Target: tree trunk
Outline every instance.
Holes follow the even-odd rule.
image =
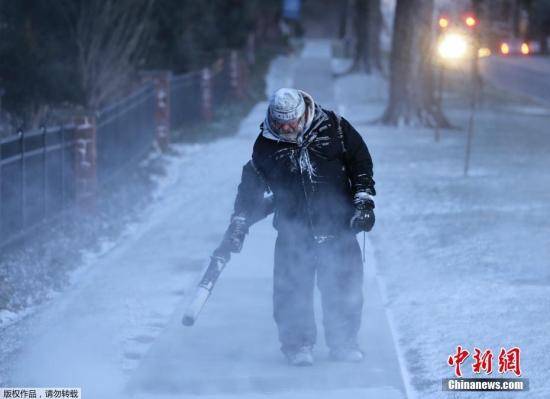
[[[390,58],[390,89],[388,105],[381,119],[382,123],[392,125],[416,123],[422,125],[432,127],[436,126],[447,127],[451,126],[441,109],[435,95],[435,75],[433,59],[434,49],[434,31],[432,25],[434,0],[398,0],[395,13],[392,43],[392,50]]]
[[[445,117],[435,96],[435,69],[433,53],[435,54],[434,41],[433,16],[434,0],[417,0],[418,3],[415,9],[416,13],[416,26],[414,38],[412,59],[414,59],[413,65],[413,103],[414,115],[420,124],[432,127],[436,126],[443,127],[450,127],[450,124]]]
[[[369,59],[368,61],[371,68],[382,71],[382,64],[380,44],[380,36],[383,23],[383,16],[381,10],[381,0],[369,0],[368,9],[368,14],[369,20],[367,28],[369,31],[367,37],[368,37]]]
[[[367,7],[367,0],[355,0],[352,8],[353,15],[354,29],[356,37],[355,55],[352,70],[355,71],[361,70],[369,72],[367,61],[369,59],[368,48],[367,44],[368,40],[367,36],[368,32],[367,26],[368,22]]]
[[[340,4],[339,26],[338,36],[340,40],[342,40],[346,37],[347,31],[349,28],[347,25],[349,9],[349,1],[345,1]]]
[[[373,69],[382,70],[381,64],[380,45],[380,34],[382,26],[381,0],[355,0],[353,8],[354,24],[354,28],[356,39],[356,44],[354,62],[351,70],[356,71],[360,70],[370,74]]]
[[[414,9],[416,0],[397,0],[394,17],[391,54],[390,57],[390,76],[389,103],[381,119],[381,123],[396,125],[402,120],[408,123],[411,111],[411,91],[410,84],[412,44],[414,20]]]

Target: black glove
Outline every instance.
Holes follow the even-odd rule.
[[[225,238],[228,246],[229,251],[233,253],[238,253],[241,251],[244,241],[245,237],[248,232],[248,223],[245,217],[241,216],[233,216],[230,225],[227,230],[225,234]]]
[[[361,191],[357,193],[354,198],[354,204],[356,208],[355,212],[350,221],[350,228],[356,232],[365,231],[371,231],[375,223],[375,217],[374,210],[375,206],[372,197],[366,192]]]

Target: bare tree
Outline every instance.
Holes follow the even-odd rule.
[[[434,4],[434,0],[418,0],[418,4],[415,9],[416,13],[416,19],[415,34],[413,40],[413,54],[412,75],[413,81],[412,83],[413,115],[421,125],[432,127],[450,127],[450,124],[440,108],[441,104],[436,98],[434,54],[435,54],[435,32],[432,27]]]
[[[381,4],[381,0],[348,0],[341,11],[339,35],[342,40],[350,34],[350,30],[352,31],[354,47],[354,53],[353,62],[350,68],[346,73],[361,71],[371,73],[373,69],[382,70],[382,66],[380,50],[380,35],[383,24],[382,21]],[[350,21],[352,26],[348,26]]]
[[[367,39],[368,31],[368,13],[367,0],[355,0],[353,3],[353,21],[356,38],[355,55],[352,70],[364,70],[369,72],[368,37]]]
[[[85,104],[91,108],[99,107],[127,86],[134,72],[139,61],[145,55],[148,40],[151,36],[153,28],[150,18],[153,4],[155,0],[89,0],[85,1],[63,0],[61,4],[71,24],[75,44],[78,50],[78,66],[82,89],[86,98]]]
[[[395,12],[391,53],[390,60],[390,80],[389,101],[386,109],[380,120],[384,124],[396,125],[400,123],[410,124],[417,123],[428,126],[450,127],[449,123],[443,114],[435,97],[434,70],[433,57],[434,35],[432,25],[434,0],[397,0]]]
[[[411,48],[413,41],[414,7],[415,0],[397,0],[394,16],[392,43],[390,59],[390,73],[389,102],[381,121],[387,124],[397,124],[402,119],[409,120],[411,112],[412,97],[410,81],[412,56]]]
[[[367,13],[368,17],[368,22],[367,26],[368,32],[367,36],[368,44],[367,42],[368,50],[368,61],[369,65],[368,69],[373,68],[379,71],[383,71],[380,40],[380,36],[384,25],[383,16],[381,10],[381,0],[369,0]]]
[[[346,0],[339,3],[339,21],[338,36],[341,40],[345,39],[348,32],[348,17],[350,10],[350,0]]]

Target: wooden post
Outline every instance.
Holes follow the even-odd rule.
[[[170,103],[170,92],[171,72],[167,71],[161,71],[154,77],[154,81],[156,93],[156,109],[155,113],[156,133],[155,135],[157,144],[161,151],[165,152],[168,148],[170,141],[170,114],[171,110]]]
[[[212,87],[211,82],[212,74],[210,68],[207,67],[202,69],[201,78],[201,85],[200,83],[201,90],[201,115],[204,121],[211,121],[213,116],[212,111]]]
[[[75,143],[73,148],[74,154],[74,169],[76,196],[77,205],[84,210],[91,211],[95,210],[97,190],[97,160],[96,137],[96,118],[92,115],[81,115],[74,118],[75,128]]]

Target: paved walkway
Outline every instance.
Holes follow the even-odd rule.
[[[278,398],[326,398],[349,397],[398,399],[406,397],[393,340],[377,285],[372,262],[366,265],[365,304],[360,342],[366,353],[366,361],[359,365],[337,364],[328,361],[320,327],[315,366],[310,368],[290,368],[279,353],[271,302],[271,277],[275,234],[269,219],[252,228],[242,253],[233,257],[197,324],[191,328],[183,327],[180,322],[185,302],[210,252],[214,248],[227,224],[242,166],[249,157],[259,124],[265,115],[266,103],[256,106],[242,123],[238,135],[208,144],[180,146],[181,158],[173,160],[168,182],[157,204],[147,211],[143,222],[112,250],[97,260],[68,294],[53,303],[38,316],[26,322],[26,329],[31,332],[22,352],[17,357],[10,378],[11,385],[30,386],[81,386],[86,398],[130,397],[143,398],[178,397],[199,395],[253,397],[271,394]],[[268,90],[293,84],[308,91],[324,106],[337,108],[342,105],[330,69],[329,41],[309,40],[301,56],[277,59],[272,65]],[[319,302],[317,297],[317,314],[319,319]]]
[[[313,396],[320,398],[342,395],[343,391],[369,397],[402,398],[404,390],[392,337],[373,273],[373,264],[366,265],[364,324],[359,341],[366,352],[366,361],[361,365],[335,364],[328,361],[326,350],[321,339],[316,351],[317,364],[312,368],[300,369],[289,368],[283,360],[278,348],[275,325],[272,319],[271,287],[272,256],[275,236],[269,219],[253,228],[247,240],[243,253],[233,257],[204,313],[196,326],[190,329],[181,328],[179,312],[175,314],[169,326],[157,341],[133,376],[129,386],[143,397],[152,397],[160,391],[173,395],[190,394],[236,394],[278,393],[277,397]],[[271,90],[277,86],[293,84],[309,92],[322,105],[333,108],[338,107],[330,65],[330,54],[327,40],[308,41],[300,58],[277,60],[272,69]],[[249,141],[243,145],[250,147],[257,133],[256,124],[263,119],[266,104],[260,104],[242,125],[240,135]],[[316,315],[320,315],[319,301],[317,297]]]

